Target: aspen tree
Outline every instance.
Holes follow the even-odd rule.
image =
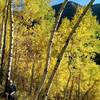
[[[34,72],[34,65],[33,63],[31,70],[31,75],[30,88],[29,93],[31,96],[33,87],[33,82],[34,78],[33,80]]]
[[[1,35],[2,33],[1,46],[1,57],[0,61],[1,59],[0,66],[0,84],[2,84],[3,78],[3,71],[4,63],[5,53],[6,41],[7,27],[8,13],[9,4],[9,0],[6,0],[6,2],[3,12],[2,24]]]
[[[72,73],[70,67],[71,62],[72,58],[73,57],[69,56],[69,61],[68,65],[69,75],[67,83],[65,88],[64,95],[64,100],[66,100],[67,95],[68,91],[69,82],[70,82],[72,75]]]
[[[53,79],[56,73],[62,59],[63,55],[65,51],[68,46],[69,43],[72,38],[72,37],[76,30],[79,26],[80,23],[87,12],[92,5],[95,0],[91,0],[84,10],[83,12],[74,26],[67,39],[64,46],[59,54],[57,58],[57,61],[54,67],[54,70],[52,72],[47,85],[46,88],[45,100],[47,100],[50,89],[51,88]]]
[[[57,30],[59,23],[61,19],[62,14],[66,5],[68,0],[65,0],[62,5],[60,9],[56,20],[52,31],[51,33],[49,42],[47,50],[47,54],[45,67],[42,77],[40,86],[36,96],[35,100],[38,100],[38,98],[43,87],[45,83],[47,77],[48,69],[50,65],[50,60],[52,48],[53,42],[54,34]]]
[[[5,86],[5,90],[9,84],[8,85],[9,81],[10,79],[11,81],[11,73],[12,67],[13,57],[13,53],[14,39],[14,18],[13,13],[12,0],[9,0],[9,2],[10,8],[9,6],[10,10],[10,38],[9,51],[8,64],[8,69],[6,70],[8,70],[7,74],[7,78]]]

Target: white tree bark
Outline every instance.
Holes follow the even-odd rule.
[[[84,10],[80,17],[79,18],[77,22],[74,26],[67,39],[66,40],[65,44],[58,56],[57,61],[54,67],[54,69],[51,74],[50,79],[49,77],[48,83],[46,87],[46,91],[45,100],[47,100],[50,89],[52,85],[52,82],[57,71],[63,56],[65,51],[68,46],[69,43],[72,38],[72,37],[76,30],[78,28],[81,21],[87,12],[88,10],[92,5],[95,0],[91,0]]]
[[[40,86],[37,92],[37,96],[36,94],[35,100],[38,100],[38,98],[45,83],[47,77],[48,69],[50,65],[50,59],[51,55],[52,47],[53,42],[54,34],[57,30],[61,17],[63,12],[68,0],[65,0],[60,9],[55,23],[52,31],[51,34],[48,46],[47,50],[47,54],[45,67],[42,77]]]
[[[10,46],[9,50],[9,54],[8,63],[8,80],[12,79],[11,78],[11,72],[13,59],[13,55],[14,41],[14,18],[13,13],[12,0],[10,0],[10,43],[9,48]]]
[[[9,11],[10,15],[10,39],[9,52],[8,62],[8,66],[7,71],[8,69],[7,74],[7,76],[5,84],[5,92],[6,92],[8,85],[9,87],[9,82],[11,79],[11,72],[12,68],[13,54],[14,40],[14,24],[13,11],[12,4],[12,0],[9,0],[9,4],[10,8],[9,6],[10,10],[9,8],[10,13]]]

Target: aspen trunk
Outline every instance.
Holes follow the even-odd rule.
[[[33,82],[34,70],[34,63],[31,70],[31,79],[30,86],[29,95],[33,94],[32,93]]]
[[[38,100],[39,96],[44,85],[47,77],[48,69],[50,65],[50,59],[51,55],[52,47],[53,42],[54,34],[57,30],[59,23],[61,19],[62,14],[66,5],[68,0],[65,0],[60,9],[56,20],[52,31],[51,34],[48,46],[47,50],[47,54],[45,67],[42,77],[40,86],[37,92],[37,94],[35,98],[35,100]]]
[[[11,80],[11,75],[12,65],[13,57],[13,53],[14,39],[14,22],[13,13],[12,0],[9,0],[10,10],[10,39],[9,52],[8,64],[8,68],[7,77],[5,89],[7,88],[9,80]]]
[[[78,80],[78,84],[77,82],[78,86],[77,96],[77,100],[80,100],[80,85],[81,73],[81,68],[79,71]]]
[[[0,84],[2,84],[3,78],[3,71],[4,63],[5,53],[6,41],[6,37],[7,31],[6,33],[7,29],[7,25],[8,15],[9,1],[7,0],[6,0],[5,9],[4,7],[3,15],[2,24],[1,33],[2,37],[1,42],[1,57],[0,61],[1,59],[0,66]]]
[[[72,96],[72,94],[74,85],[73,81],[74,83],[74,79],[73,77],[70,89],[69,98],[68,100],[71,100]]]
[[[12,71],[12,80],[15,80],[16,78],[17,67],[19,60],[20,57],[18,52],[18,48],[17,44],[18,46],[18,41],[14,39],[16,42],[14,46],[14,51],[13,49],[14,53],[13,51],[14,59],[13,57],[14,61]]]
[[[97,80],[95,80],[93,84],[85,93],[82,98],[82,100],[85,100],[85,98],[88,94],[94,87],[96,84]]]
[[[52,86],[52,82],[56,73],[57,70],[59,66],[62,59],[63,55],[65,51],[68,46],[69,43],[72,38],[72,37],[76,30],[78,28],[81,21],[87,12],[88,10],[92,5],[95,0],[91,0],[84,10],[82,14],[80,16],[77,22],[74,26],[67,39],[64,46],[58,56],[56,63],[54,67],[54,69],[51,74],[50,79],[49,77],[48,83],[46,87],[46,89],[45,100],[47,100],[48,95],[51,87]]]
[[[64,93],[64,100],[66,100],[68,89],[69,84],[71,77],[71,73],[70,66],[72,58],[72,57],[69,56],[69,61],[68,65],[69,75],[68,79]]]

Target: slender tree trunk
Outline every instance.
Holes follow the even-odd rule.
[[[51,33],[50,39],[49,42],[47,52],[46,62],[44,71],[42,77],[40,86],[37,92],[37,94],[35,98],[35,100],[38,100],[40,93],[45,83],[47,77],[48,69],[50,65],[50,59],[51,55],[52,47],[53,42],[54,34],[57,30],[59,23],[61,19],[62,14],[66,5],[68,0],[65,0],[60,9],[56,20],[55,24]]]
[[[14,81],[16,77],[17,68],[17,65],[19,61],[20,56],[19,58],[18,48],[17,45],[18,45],[17,40],[15,40],[16,42],[14,46],[14,50],[13,55],[14,53],[14,59],[13,57],[14,61],[12,71],[12,75],[13,73],[12,78]]]
[[[80,85],[81,73],[81,68],[79,71],[78,81],[77,85],[78,83],[78,89],[77,96],[77,100],[80,100]]]
[[[48,98],[49,91],[52,85],[52,80],[53,82],[54,77],[59,66],[62,59],[63,55],[65,51],[68,46],[69,43],[72,38],[72,37],[76,30],[78,28],[81,21],[87,12],[88,10],[92,5],[95,0],[91,0],[84,10],[80,17],[79,18],[77,22],[74,26],[67,39],[64,46],[58,56],[57,61],[54,67],[54,69],[51,74],[50,79],[49,77],[48,83],[46,87],[46,89],[45,100],[47,100],[47,96]]]
[[[82,98],[82,100],[84,100],[88,94],[93,88],[95,86],[97,81],[94,81],[93,85],[86,91]]]
[[[66,86],[64,94],[64,100],[68,99],[66,98],[68,94],[68,88],[71,77],[71,73],[70,73]]]
[[[5,15],[5,9],[4,7],[2,18],[2,23],[0,37],[1,35],[0,40],[1,40],[0,43],[1,48],[0,57],[1,62],[0,63],[0,84],[2,84],[3,78],[3,65],[2,67],[3,63],[2,65],[3,60],[2,62],[3,58],[2,60],[2,54],[3,46],[2,48],[3,44],[3,40],[4,36],[3,37],[4,33],[3,35],[4,31],[3,33],[4,29],[4,25]],[[6,7],[6,6],[5,5],[5,7]]]
[[[10,79],[11,81],[11,73],[12,67],[13,57],[13,53],[14,39],[14,22],[13,13],[12,0],[9,0],[10,8],[10,39],[9,52],[8,65],[7,79],[6,82],[5,86],[5,90],[6,90],[9,82]]]
[[[33,82],[34,70],[34,64],[32,65],[31,74],[31,79],[30,86],[29,95],[31,95],[32,94]]]
[[[70,66],[72,58],[72,57],[69,56],[69,63],[68,64],[69,76],[66,86],[64,93],[64,100],[66,100],[67,95],[68,91],[68,88],[71,77],[71,73]]]
[[[72,80],[70,91],[69,95],[69,99],[67,100],[71,100],[72,96],[72,94],[74,83],[73,84],[74,80],[74,77]]]
[[[3,73],[4,61],[5,55],[5,51],[6,43],[5,45],[6,41],[6,37],[7,31],[6,33],[7,29],[7,25],[8,15],[9,1],[7,0],[6,1],[6,2],[3,14],[2,25],[1,34],[2,34],[1,47],[1,57],[0,61],[1,59],[0,66],[0,84],[2,84],[3,78]]]

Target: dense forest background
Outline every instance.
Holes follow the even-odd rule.
[[[67,0],[65,0],[63,4],[57,10],[57,6],[53,7],[50,6],[50,0],[26,0],[23,2],[18,2],[24,0],[16,0],[10,4],[12,0],[0,0],[0,41],[1,51],[0,56],[1,54],[0,63],[0,92],[1,96],[0,100],[3,100],[2,94],[5,90],[6,85],[7,77],[9,77],[8,72],[11,76],[10,79],[12,79],[16,85],[17,89],[16,95],[19,100],[100,100],[100,42],[100,27],[99,20],[100,16],[95,16],[96,14],[92,12],[91,8],[92,4],[88,5],[90,8],[87,12],[85,8],[77,4],[71,5],[75,8],[75,12],[72,12],[67,8],[68,6]],[[73,13],[70,18],[64,13],[68,14]],[[11,14],[11,6],[14,8]],[[61,15],[65,7],[65,10],[62,16]],[[69,37],[71,32],[72,34],[71,38]],[[68,41],[68,46],[67,43],[67,39]],[[12,62],[10,67],[11,60]],[[13,42],[10,41],[13,40]],[[67,3],[67,7],[66,6]]]

